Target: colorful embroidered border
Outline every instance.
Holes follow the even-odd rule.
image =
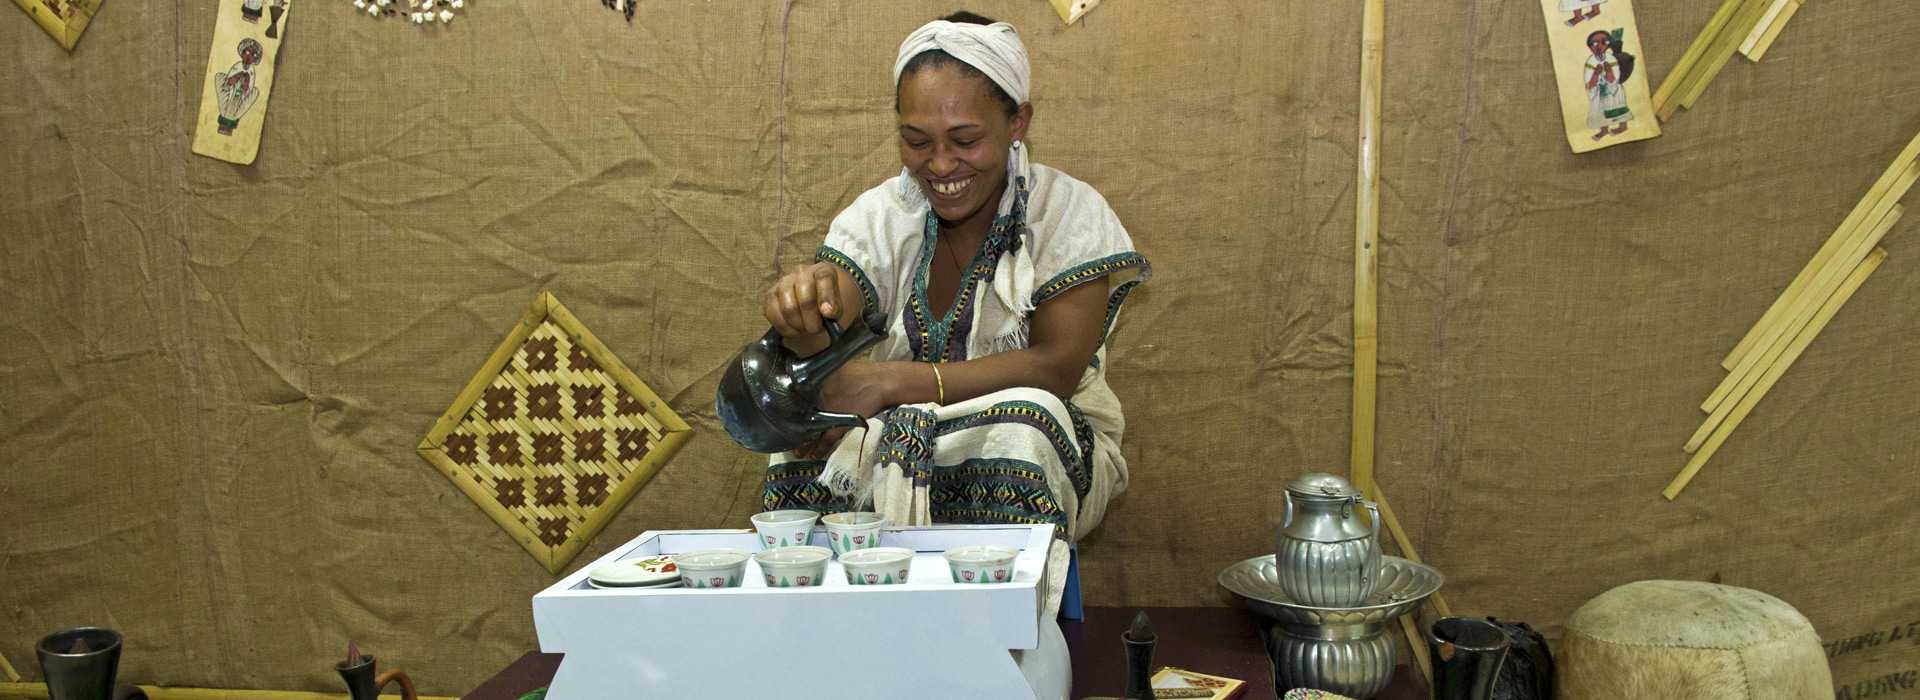
[[[1056,450],[1056,456],[1069,473],[1087,471],[1081,466],[1087,454],[1075,445],[1072,439],[1047,410],[1037,404],[1026,401],[1004,401],[978,412],[940,422],[936,432],[942,436],[983,425],[1009,423],[1022,424],[1036,429],[1043,433]]]
[[[1028,230],[1025,223],[1026,205],[1029,195],[1026,179],[1020,176],[1013,182],[1014,202],[1007,214],[994,220],[982,245],[971,260],[961,281],[957,297],[940,320],[933,320],[928,312],[927,285],[937,242],[938,220],[931,208],[926,212],[920,258],[908,302],[910,313],[903,319],[912,354],[919,362],[962,361],[967,359],[967,341],[970,334],[976,291],[982,282],[991,283],[1001,256],[1019,249]],[[931,355],[933,347],[940,349],[937,357]]]
[[[936,470],[929,489],[930,513],[935,522],[981,524],[1054,524],[1056,538],[1066,539],[1069,529],[1066,514],[1048,488],[1043,468],[1028,462],[1011,459],[974,459]]]
[[[848,272],[860,288],[865,307],[864,313],[870,315],[878,311],[890,314],[890,310],[878,309],[877,293],[868,276],[849,256],[830,246],[822,245],[816,251],[815,260],[830,263]]]
[[[1135,287],[1151,279],[1152,269],[1147,259],[1140,253],[1129,251],[1081,264],[1061,273],[1041,286],[1033,295],[1033,304],[1037,306],[1056,297],[1067,290],[1094,279],[1131,269],[1138,269],[1138,274],[1112,290],[1109,296],[1101,340],[1103,344],[1117,317],[1118,310],[1126,298]]]
[[[1095,458],[1093,454],[1095,447],[1092,429],[1083,412],[1071,401],[1064,401],[1075,433],[1076,441],[1080,447],[1082,459],[1067,466],[1067,472],[1074,484],[1077,497],[1084,500],[1091,491],[1092,469]]]
[[[933,412],[908,406],[901,406],[890,410],[884,415],[879,447],[879,462],[882,468],[896,467],[912,479],[915,486],[927,485],[933,466],[935,427],[935,416]]]
[[[820,460],[797,460],[770,466],[766,474],[762,497],[764,510],[805,509],[826,513],[838,511],[841,504],[826,486],[816,481],[825,467],[825,462]]]
[[[937,240],[937,219],[930,210],[926,217],[920,261],[909,298],[910,313],[903,319],[912,354],[918,361],[935,362],[967,360],[966,342],[971,331],[974,304],[982,281],[991,279],[1002,251],[998,245],[983,245],[972,258],[959,284],[958,294],[950,308],[940,319],[934,320],[930,314],[927,287]],[[1003,228],[1009,219],[1005,216],[994,224],[996,230]]]

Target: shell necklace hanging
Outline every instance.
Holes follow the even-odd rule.
[[[375,17],[386,15],[406,15],[411,22],[418,25],[426,25],[436,20],[442,24],[449,23],[457,16],[455,11],[464,9],[465,0],[353,0],[354,6],[365,11],[369,15]],[[397,1],[404,4],[405,10],[393,8]]]

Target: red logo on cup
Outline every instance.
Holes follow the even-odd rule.
[[[1008,574],[1007,570],[1001,569],[997,569],[993,572],[993,576],[996,581],[1006,581]]]
[[[963,580],[970,582],[975,579],[975,572],[970,570],[962,571],[962,576]]]
[[[726,579],[719,577],[714,577],[709,579],[709,583],[711,587],[725,587]]]
[[[869,573],[865,575],[865,579],[868,584],[873,584],[878,582],[878,574]]]
[[[808,586],[810,582],[810,577],[806,576],[797,576],[796,581],[798,586]]]

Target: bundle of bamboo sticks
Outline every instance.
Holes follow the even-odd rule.
[[[1904,214],[1899,201],[1920,177],[1920,135],[1916,135],[1779,297],[1720,364],[1730,372],[1700,407],[1709,415],[1683,448],[1694,456],[1664,491],[1666,499],[1675,499],[1745,417],[1887,255],[1878,245]]]
[[[1658,120],[1668,121],[1679,108],[1690,108],[1736,51],[1757,63],[1805,0],[1724,0],[1722,5],[1655,91],[1653,103]]]

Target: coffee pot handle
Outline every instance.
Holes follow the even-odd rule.
[[[1290,526],[1294,510],[1294,505],[1291,499],[1290,492],[1283,490],[1283,497],[1285,506],[1282,527],[1283,529]]]
[[[1380,546],[1379,540],[1381,525],[1381,518],[1379,509],[1376,503],[1362,499],[1361,503],[1370,513],[1370,530],[1369,539],[1371,547],[1377,551]]]

